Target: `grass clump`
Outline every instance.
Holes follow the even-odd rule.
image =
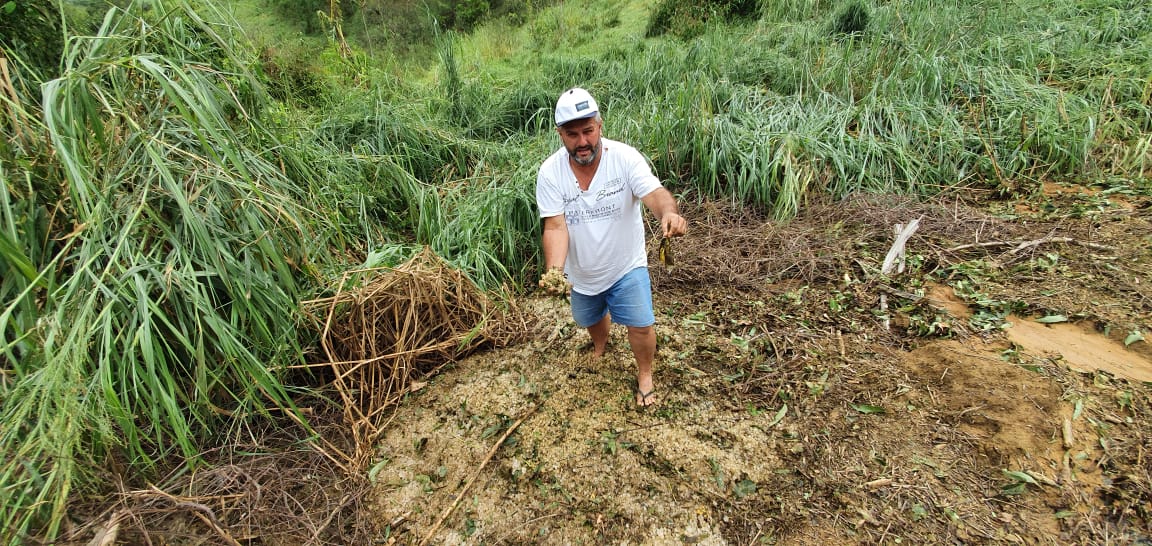
[[[837,35],[847,35],[851,36],[863,34],[868,26],[870,15],[866,6],[859,0],[855,0],[846,3],[841,6],[832,23],[832,32]]]
[[[759,14],[760,5],[758,0],[710,0],[694,3],[678,2],[674,0],[663,0],[656,6],[644,35],[648,38],[669,34],[682,39],[692,39],[704,33],[708,22],[712,21],[735,22],[755,19]]]
[[[270,406],[294,411],[282,370],[303,358],[297,304],[314,282],[332,246],[318,238],[327,222],[308,186],[286,178],[287,166],[300,159],[287,155],[261,121],[262,85],[241,69],[251,60],[241,57],[227,27],[205,21],[189,4],[176,0],[146,12],[111,10],[95,37],[71,39],[63,53],[64,75],[43,83],[42,106],[28,93],[35,82],[13,81],[23,121],[34,124],[0,159],[0,222],[5,226],[0,265],[4,272],[1,349],[4,381],[0,386],[0,438],[3,541],[21,541],[30,534],[55,537],[71,492],[86,489],[111,459],[142,475],[194,461],[209,447],[226,442],[232,419],[253,421]],[[42,164],[43,180],[24,169],[28,164]]]

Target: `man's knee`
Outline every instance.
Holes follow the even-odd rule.
[[[649,335],[654,333],[654,325],[650,325],[648,326],[639,327],[637,326],[627,326],[629,334],[636,335]]]

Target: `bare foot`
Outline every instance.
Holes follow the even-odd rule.
[[[580,349],[581,352],[591,350],[591,361],[599,361],[605,354],[610,343],[607,340],[604,345],[600,347],[595,346],[594,342],[590,341],[583,345]]]

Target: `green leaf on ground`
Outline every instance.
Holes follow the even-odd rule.
[[[877,406],[865,404],[861,404],[857,405],[855,404],[851,406],[860,413],[867,414],[883,414],[887,412],[884,408]]]
[[[1016,495],[1023,494],[1027,488],[1027,484],[1020,482],[1013,482],[1002,487],[1001,490],[1003,494],[1008,495]]]
[[[784,404],[777,412],[774,417],[768,426],[774,426],[782,420],[786,414],[788,410],[787,404]]]
[[[1037,483],[1035,479],[1028,473],[1020,471],[1013,471],[1003,470],[1004,475],[1016,482],[1021,482],[1036,485]]]
[[[923,505],[919,504],[914,504],[911,509],[913,521],[918,521],[928,516],[928,512]]]
[[[754,494],[757,489],[756,483],[748,479],[743,479],[733,484],[733,492],[737,498],[742,498]]]
[[[391,461],[386,458],[381,460],[376,463],[370,468],[367,476],[370,483],[375,484],[377,481],[380,471]]]

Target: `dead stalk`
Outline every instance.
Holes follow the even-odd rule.
[[[476,469],[472,475],[447,509],[445,509],[436,522],[429,530],[419,544],[421,546],[426,545],[446,519],[455,509],[463,497],[478,477],[483,469],[494,456],[500,447],[504,442],[518,427],[525,419],[534,413],[538,406],[533,406],[521,417],[508,428],[505,432],[494,444],[485,458]]]

